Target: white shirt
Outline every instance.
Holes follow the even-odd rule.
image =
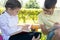
[[[18,21],[18,17],[16,16],[10,16],[6,11],[4,14],[0,15],[0,28],[2,32],[2,35],[4,40],[8,40],[12,33],[13,33],[22,29],[22,27],[17,27]]]

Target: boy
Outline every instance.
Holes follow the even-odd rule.
[[[57,36],[58,34],[57,34],[57,31],[59,28],[60,27],[59,20],[60,20],[59,16],[58,16],[60,13],[57,12],[57,13],[54,10],[55,9],[55,6],[57,2],[57,0],[45,0],[45,3],[44,3],[43,13],[41,13],[39,14],[38,18],[40,26],[43,33],[47,35],[47,40],[52,40],[52,38],[54,35],[57,35],[55,36],[56,39],[53,40],[59,39],[57,38],[58,36]],[[58,14],[58,15],[57,15]],[[57,18],[58,18],[58,19]],[[59,25],[59,26],[58,25]],[[58,32],[59,32],[59,31]],[[57,36],[57,37],[56,36]]]

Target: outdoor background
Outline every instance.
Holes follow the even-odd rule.
[[[38,24],[38,14],[44,11],[42,9],[44,6],[44,1],[46,0],[18,0],[21,2],[22,6],[21,11],[20,9],[18,13],[19,23],[17,24]],[[6,3],[7,0],[0,0],[0,14],[1,14],[5,11],[5,7],[4,7]],[[56,6],[56,10],[60,11],[60,0],[58,0]],[[41,34],[43,35],[42,36],[41,40],[46,40],[46,35]],[[40,32],[40,31],[39,30],[39,32]]]

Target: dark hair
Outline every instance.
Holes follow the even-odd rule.
[[[5,7],[7,8],[5,9],[9,8],[13,9],[17,8],[21,8],[21,3],[17,0],[8,0],[6,3]]]
[[[57,0],[45,0],[44,7],[45,5],[45,8],[49,9],[55,7],[55,6],[57,2]]]

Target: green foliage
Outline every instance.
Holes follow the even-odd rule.
[[[18,14],[19,20],[20,22],[22,18],[24,24],[25,23],[26,23],[27,20],[33,20],[34,23],[38,23],[36,22],[38,18],[38,14],[43,11],[41,10],[43,9],[21,9]]]
[[[4,7],[0,7],[0,14],[2,14],[5,10],[5,8]]]
[[[25,8],[35,8],[39,9],[40,7],[36,1],[37,0],[30,0],[28,1],[30,2],[26,3]]]
[[[43,35],[42,33],[41,40],[46,40],[46,35]]]

